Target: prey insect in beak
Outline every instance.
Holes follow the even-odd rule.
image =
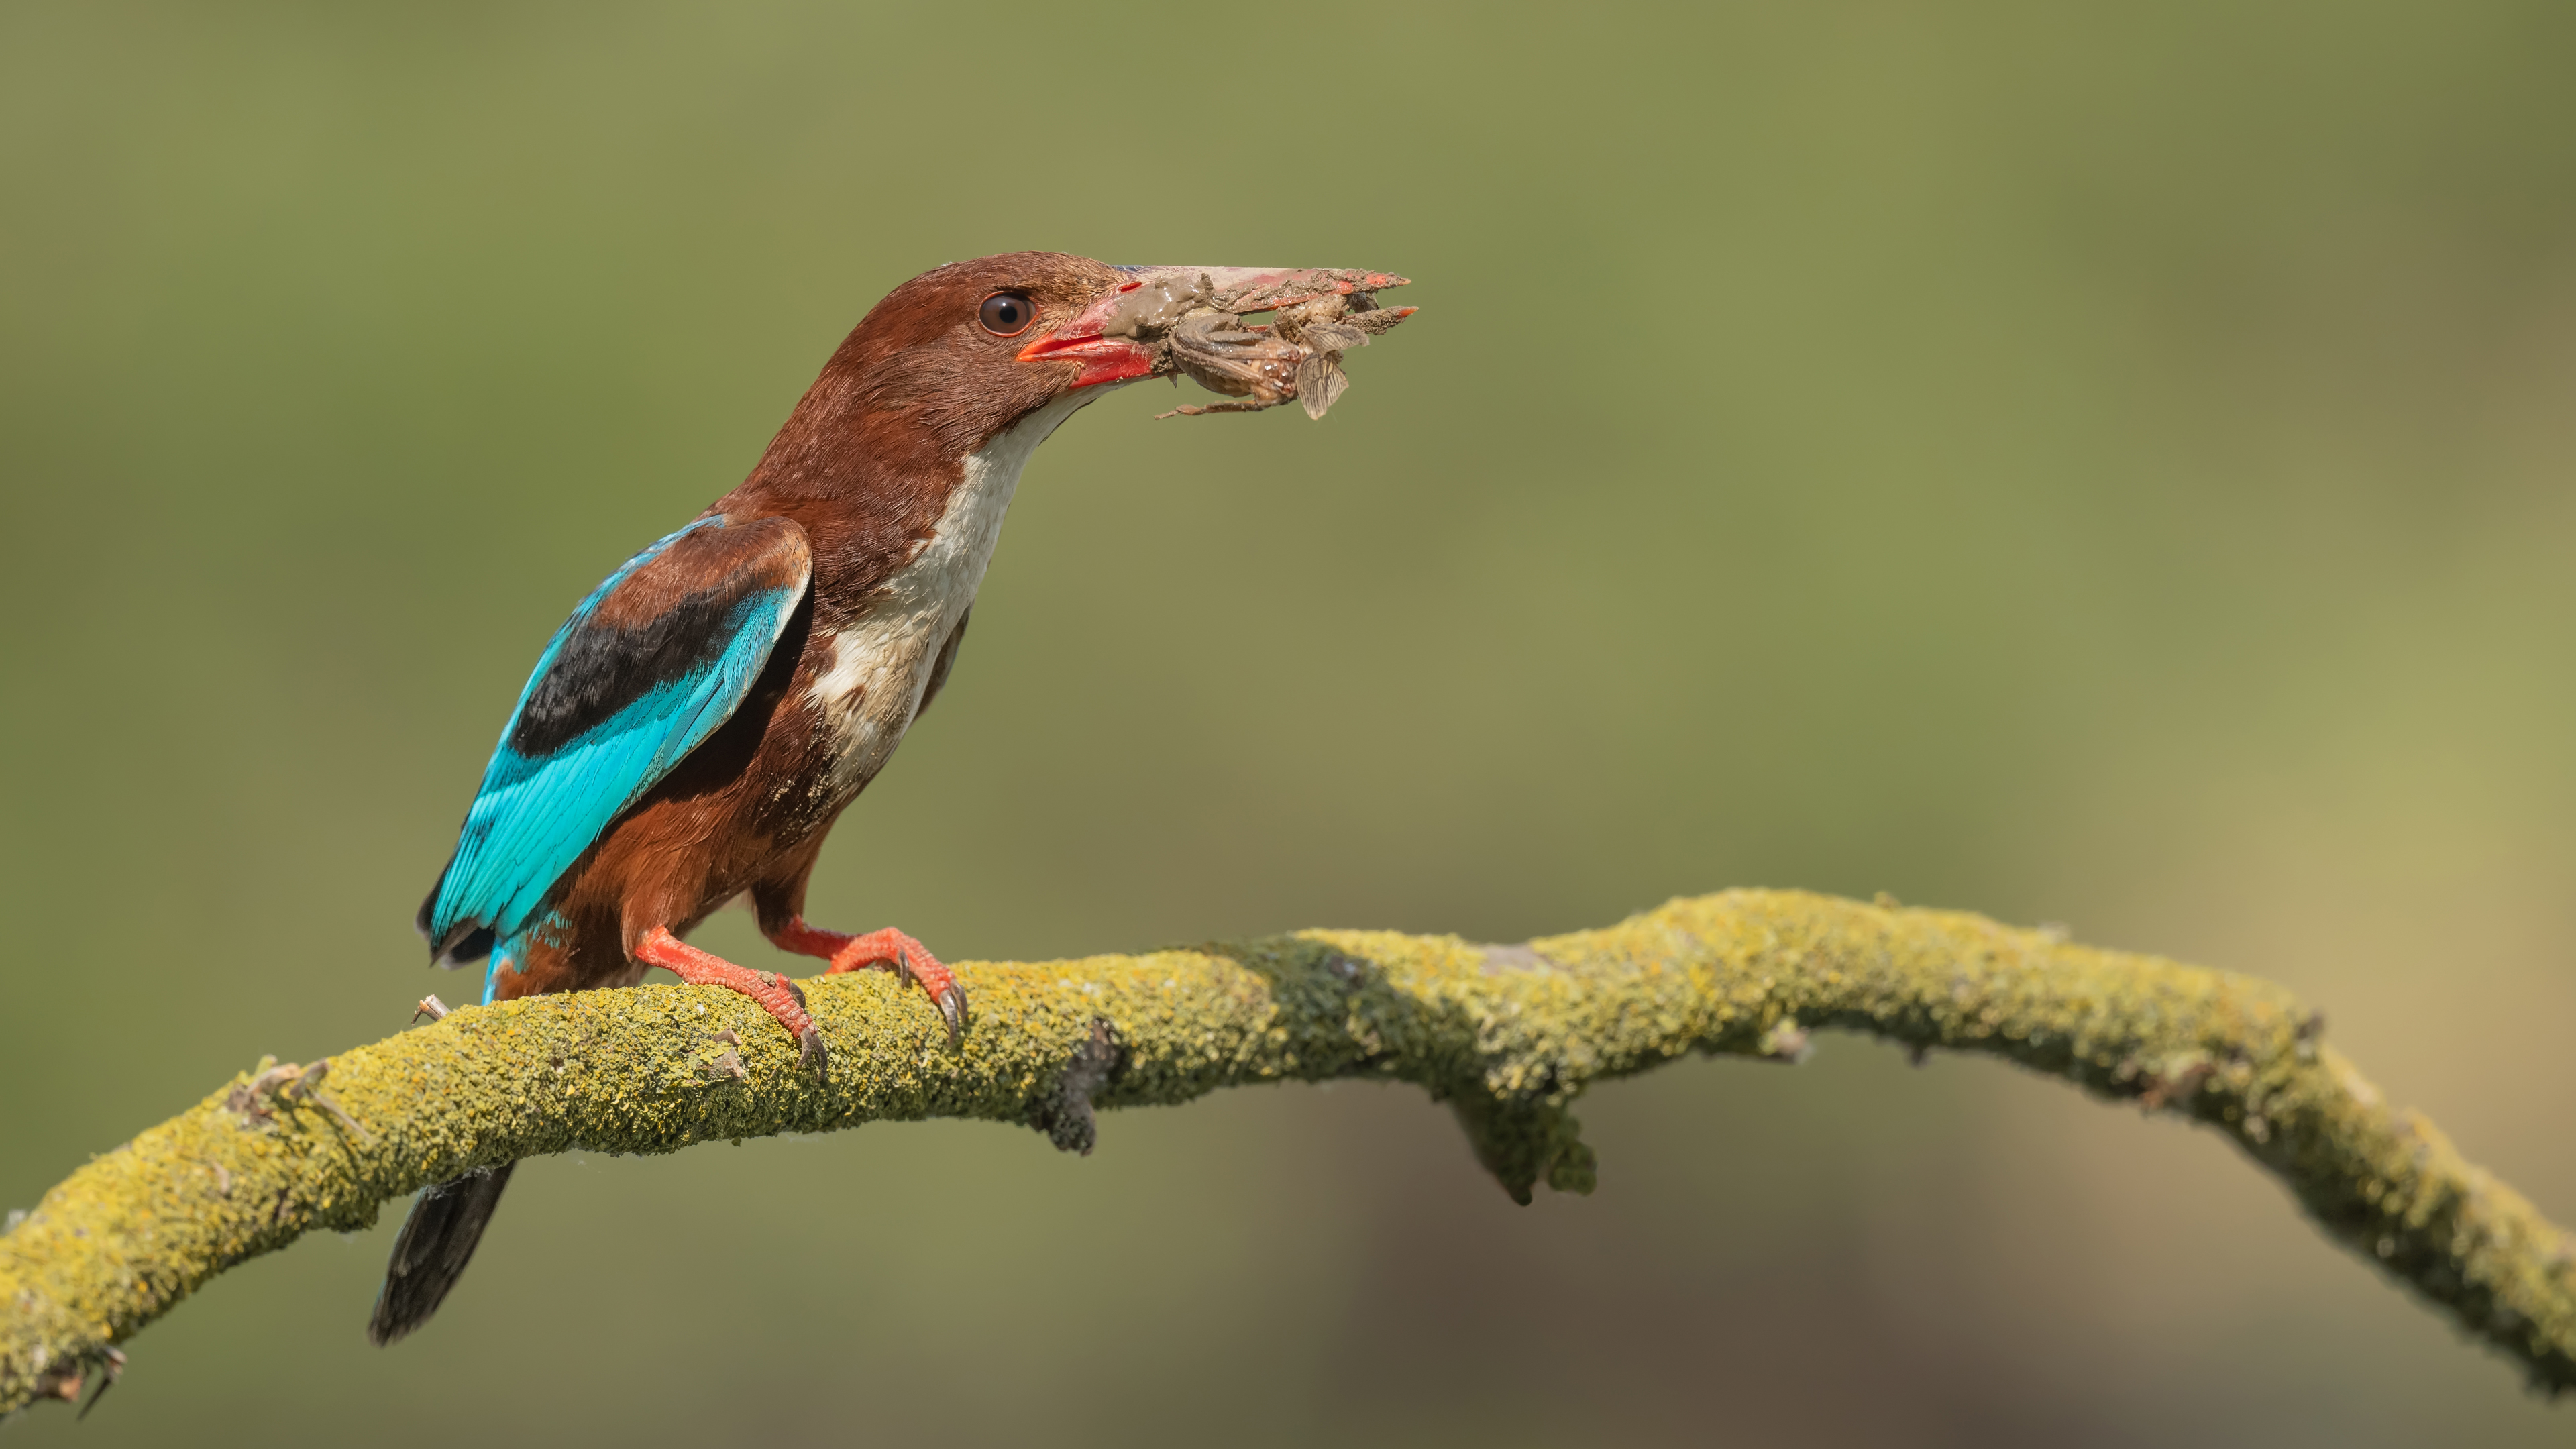
[[[1127,280],[1018,354],[1022,361],[1078,361],[1083,365],[1068,389],[1180,372],[1237,401],[1179,408],[1176,412],[1254,411],[1299,399],[1316,418],[1347,385],[1340,356],[1413,314],[1413,307],[1379,309],[1372,294],[1380,288],[1404,285],[1407,279],[1391,273],[1346,269],[1126,267]],[[1264,312],[1275,314],[1270,325],[1245,323],[1245,315]]]

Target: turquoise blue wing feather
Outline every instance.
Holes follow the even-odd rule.
[[[442,961],[456,965],[495,947],[495,971],[516,939],[534,925],[557,883],[612,823],[734,714],[752,689],[811,580],[811,550],[801,527],[781,517],[736,524],[714,514],[663,538],[628,561],[582,601],[544,649],[511,715],[466,818],[454,857],[422,909],[419,925]]]

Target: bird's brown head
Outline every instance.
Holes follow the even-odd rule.
[[[1183,372],[1236,399],[1226,411],[1268,406],[1298,397],[1304,381],[1310,413],[1339,389],[1338,356],[1413,310],[1376,308],[1373,292],[1407,279],[1365,270],[1115,266],[1067,254],[1021,251],[948,264],[904,282],[873,307],[835,354],[755,475],[774,488],[823,486],[853,465],[911,470],[964,458],[1050,403],[1076,406],[1132,380]],[[1268,327],[1240,320],[1262,312],[1275,316]]]
[[[860,366],[859,389],[869,407],[911,414],[956,447],[971,448],[1031,411],[1062,397],[1183,370],[1236,397],[1271,392],[1270,402],[1296,396],[1292,373],[1305,349],[1265,328],[1240,324],[1243,315],[1330,307],[1375,312],[1374,291],[1406,283],[1394,274],[1360,270],[1160,266],[1119,267],[1065,254],[1023,251],[949,264],[902,283],[872,310],[843,349]],[[1247,370],[1276,373],[1280,385],[1262,390],[1226,385],[1228,375]]]

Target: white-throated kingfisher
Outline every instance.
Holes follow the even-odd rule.
[[[950,674],[1008,504],[1029,456],[1073,411],[1120,384],[1173,371],[1172,330],[1186,318],[1232,317],[1338,297],[1374,309],[1371,293],[1405,279],[1368,271],[1112,266],[1065,254],[1017,253],[946,265],[896,287],[848,334],[741,486],[622,565],[580,603],[539,655],[470,806],[453,856],[417,916],[440,965],[487,960],[484,1000],[637,984],[652,967],[752,996],[798,1041],[804,1063],[828,1071],[826,1048],[794,983],[694,949],[683,938],[717,908],[747,894],[763,934],[781,950],[829,961],[828,973],[886,967],[924,988],[955,1044],[968,1022],[965,989],[922,943],[894,929],[853,936],[810,925],[802,915],[808,880],[831,825],[878,772]],[[398,1338],[430,1317],[465,1266],[510,1174],[506,1164],[426,1189],[402,1229],[369,1330],[378,1344]],[[1223,328],[1250,355],[1297,357],[1294,344]]]

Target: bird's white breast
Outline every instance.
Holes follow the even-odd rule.
[[[1072,393],[1034,411],[966,457],[962,479],[932,533],[908,562],[881,585],[859,618],[830,637],[830,663],[811,687],[810,698],[821,713],[833,759],[824,787],[844,801],[878,772],[917,714],[937,653],[975,598],[1022,471],[1033,451],[1063,420],[1103,388]]]

